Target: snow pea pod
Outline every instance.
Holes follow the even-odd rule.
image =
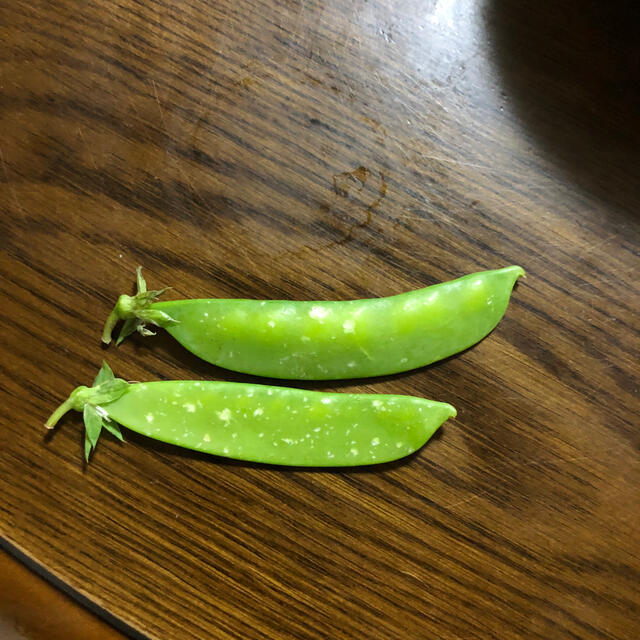
[[[121,295],[104,328],[103,342],[110,343],[112,330],[120,318],[126,320],[117,342],[136,330],[145,335],[149,334],[148,324],[163,327],[186,348],[204,360],[231,370],[275,378],[302,379],[343,379],[386,375],[414,369],[450,356],[475,344],[493,330],[505,313],[513,286],[525,271],[517,265],[504,268],[471,274],[452,281],[385,298],[327,302],[226,299],[155,301],[162,291],[148,291],[138,267],[138,296]]]
[[[47,421],[46,426],[52,429],[63,414],[72,409],[83,412],[85,423],[85,455],[88,460],[103,427],[122,440],[118,424],[149,437],[183,447],[230,458],[281,465],[330,467],[378,464],[402,458],[422,447],[444,421],[457,414],[451,405],[410,396],[365,394],[326,393],[255,384],[203,381],[170,381],[130,383],[115,377],[105,362],[92,387],[78,386]]]

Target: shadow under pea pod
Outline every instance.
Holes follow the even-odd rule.
[[[640,3],[636,0],[560,0],[550,3],[533,0],[485,0],[485,22],[493,60],[503,83],[503,95],[512,103],[513,111],[541,149],[578,185],[626,217],[637,215],[640,192],[640,49],[637,42],[640,31]]]

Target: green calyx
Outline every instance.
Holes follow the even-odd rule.
[[[102,338],[103,343],[107,344],[111,343],[111,335],[115,326],[120,320],[125,320],[116,341],[116,345],[120,344],[124,339],[136,331],[144,336],[153,335],[155,333],[147,328],[147,323],[161,328],[178,322],[162,311],[152,309],[151,305],[169,288],[147,291],[147,287],[139,266],[136,270],[138,290],[136,296],[121,295],[110,313],[104,326]]]
[[[96,445],[103,427],[122,442],[123,438],[119,426],[110,419],[107,412],[101,405],[105,405],[118,399],[126,392],[129,385],[125,380],[115,377],[107,362],[103,362],[101,369],[95,379],[92,387],[80,386],[73,390],[67,399],[54,411],[45,424],[48,429],[53,429],[59,420],[70,410],[82,411],[85,427],[85,458],[88,462],[90,454]]]

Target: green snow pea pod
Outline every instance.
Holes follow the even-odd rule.
[[[151,333],[145,326],[149,324],[163,327],[186,348],[204,360],[231,370],[275,378],[302,379],[343,379],[386,375],[421,367],[461,351],[478,342],[493,330],[505,313],[513,286],[524,271],[519,265],[471,274],[452,281],[385,298],[325,302],[230,299],[202,299],[155,302],[161,291],[148,292],[138,267],[139,293],[135,296],[120,296],[104,327],[103,342],[110,343],[112,330],[120,318],[126,320],[117,342],[136,330],[145,335]]]
[[[383,463],[405,457],[422,447],[444,421],[457,414],[451,405],[410,396],[365,394],[326,393],[255,384],[203,381],[171,381],[132,383],[114,377],[108,364],[104,363],[92,387],[78,386],[47,421],[46,426],[52,429],[63,414],[72,409],[83,412],[85,424],[85,454],[87,461],[103,427],[122,440],[118,424],[149,437],[183,447],[230,458],[280,465],[332,467]]]

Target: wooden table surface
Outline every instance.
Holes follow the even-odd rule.
[[[640,637],[640,517],[638,271],[640,191],[640,15],[637,2],[484,0],[318,1],[145,0],[0,0],[0,265],[2,297],[0,344],[0,538],[66,588],[139,637],[158,639],[519,639],[634,640]],[[102,350],[100,328],[118,293],[131,292],[137,264],[143,265],[150,287],[173,286],[170,297],[341,299],[390,295],[487,268],[521,263],[529,276],[517,285],[505,319],[487,339],[468,351],[422,370],[379,379],[295,385],[316,389],[413,394],[453,403],[459,412],[424,449],[398,464],[338,471],[283,469],[207,457],[128,434],[125,446],[104,436],[90,466],[83,465],[81,415],[71,414],[49,438],[41,425],[74,385],[90,383],[104,357],[121,377],[134,380],[177,379],[254,380],[199,362],[165,334]]]

